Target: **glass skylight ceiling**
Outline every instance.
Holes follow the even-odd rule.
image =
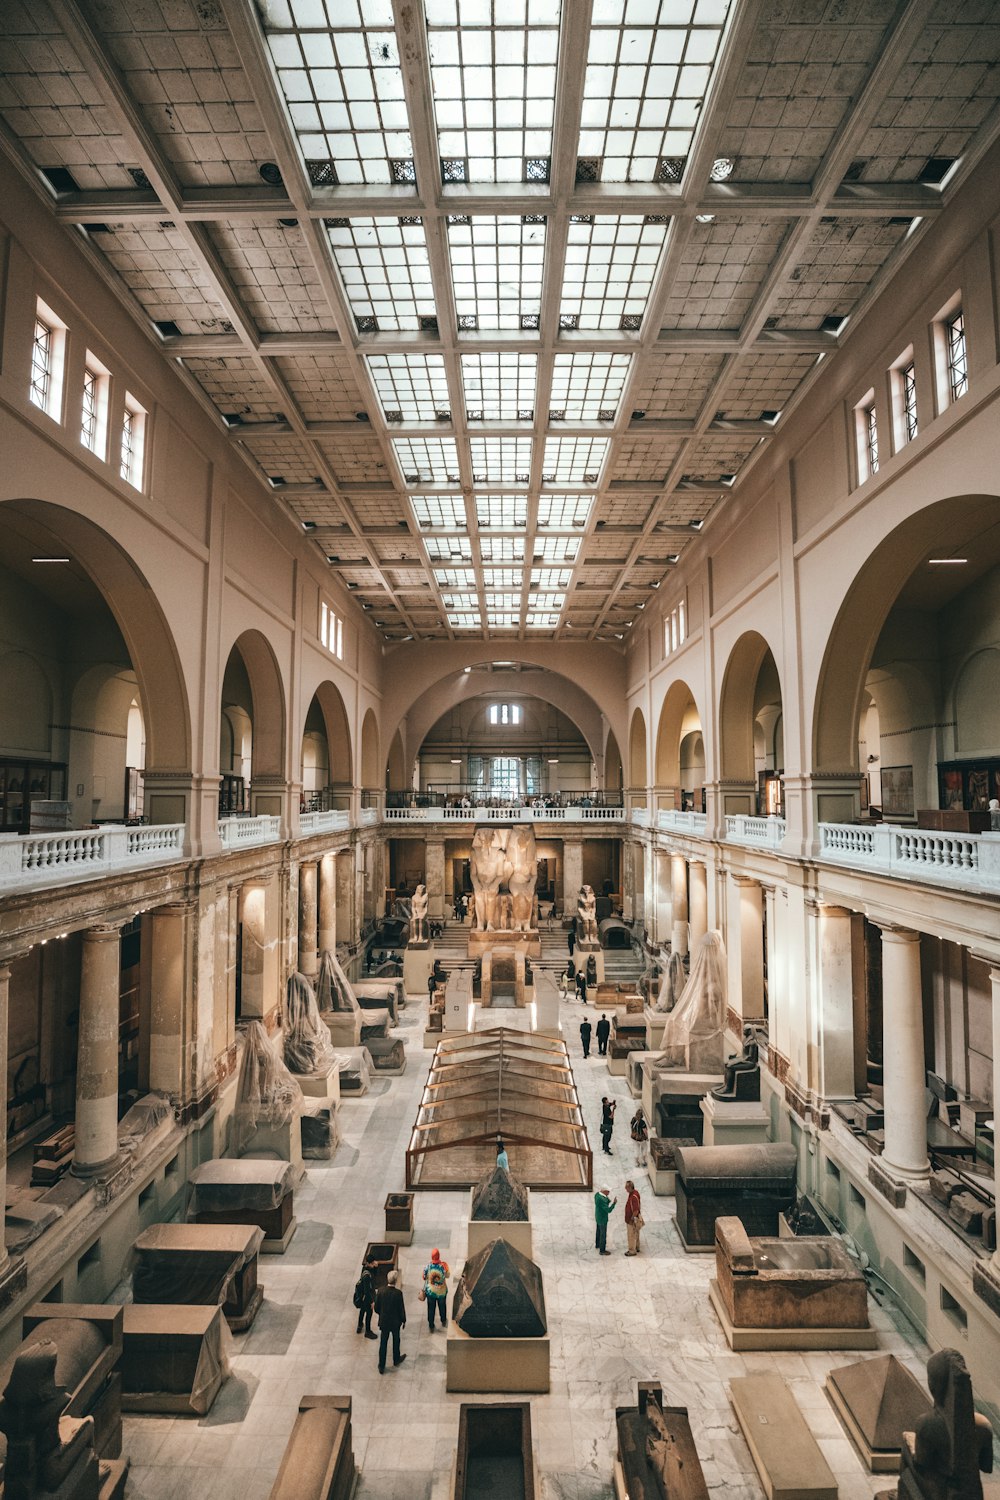
[[[570,496],[543,494],[539,501],[537,526],[539,531],[583,530],[588,521],[593,503],[592,497],[587,495],[578,496],[574,495]]]
[[[481,555],[484,563],[510,562],[522,563],[524,558],[524,538],[520,536],[513,537],[505,536],[483,536],[480,543]]]
[[[548,483],[567,484],[596,484],[610,443],[607,439],[575,438],[547,438],[543,463],[543,480]]]
[[[527,484],[530,476],[532,442],[530,438],[487,437],[483,438],[471,437],[470,442],[473,476],[476,483],[515,484]]]
[[[621,395],[631,364],[629,355],[593,353],[574,353],[555,355],[550,402],[550,416],[556,420],[579,421],[614,420]]]
[[[459,482],[459,470],[457,448],[454,438],[435,439],[395,438],[392,443],[405,480],[409,483],[447,484]]]
[[[461,365],[468,421],[529,421],[533,419],[536,381],[537,359],[536,355],[501,352],[462,354]]]
[[[269,48],[303,153],[316,185],[387,183],[399,180],[391,163],[410,160],[413,155],[390,3],[386,0],[360,0],[354,0],[263,0],[264,26]]]
[[[363,333],[391,330],[420,330],[420,318],[436,314],[425,238],[422,223],[404,223],[398,218],[358,218],[326,220],[331,245],[359,331]]]
[[[411,496],[411,502],[418,528],[421,530],[466,531],[466,512],[464,500],[461,496],[446,496]]]
[[[560,307],[560,322],[575,318],[579,329],[622,329],[638,331],[646,306],[666,232],[666,224],[635,216],[596,216],[569,224],[565,271]]]
[[[556,62],[558,47],[559,0],[500,0],[425,0],[440,157],[443,161],[463,162],[469,182],[519,182],[526,179],[526,160],[547,160],[551,155]]]
[[[463,222],[448,222],[448,239],[459,331],[521,330],[525,319],[534,321],[535,328],[540,314],[546,223],[529,216],[529,223],[518,216],[475,216]]]
[[[580,157],[602,159],[601,181],[656,181],[663,157],[676,162],[686,158],[717,54],[729,0],[626,0],[596,0],[589,43],[579,150]],[[664,180],[678,180],[669,167]]]
[[[522,528],[526,525],[527,515],[527,499],[522,496],[505,496],[488,495],[476,497],[477,524],[481,530],[498,530]]]
[[[387,422],[430,422],[449,411],[450,404],[444,360],[442,355],[391,354],[368,356],[367,361]]]

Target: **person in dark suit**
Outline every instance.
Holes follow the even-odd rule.
[[[617,1103],[606,1096],[602,1096],[602,1119],[600,1131],[602,1142],[602,1148],[605,1154],[612,1154],[610,1147],[610,1142],[614,1127],[614,1120]]]
[[[380,1373],[385,1373],[385,1361],[389,1339],[391,1334],[393,1349],[393,1365],[398,1367],[407,1356],[400,1352],[400,1332],[407,1322],[403,1295],[398,1286],[398,1272],[392,1271],[388,1276],[386,1285],[378,1290],[375,1299],[375,1309],[379,1324],[380,1335],[378,1368]]]
[[[569,928],[567,940],[568,942],[568,951],[571,958],[574,952],[576,937],[575,922]]]
[[[585,1016],[582,1021],[580,1027],[580,1033],[584,1059],[588,1059],[591,1040],[592,1028],[589,1019]]]
[[[599,1054],[603,1056],[607,1054],[609,1036],[611,1028],[606,1013],[602,1013],[601,1019],[598,1022],[596,1028],[596,1035],[598,1044]]]

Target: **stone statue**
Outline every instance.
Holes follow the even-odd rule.
[[[500,889],[506,883],[509,903],[511,931],[529,931],[532,926],[537,865],[534,829],[529,825],[477,827],[473,837],[470,866],[475,905],[475,927],[482,931],[497,931],[505,901],[501,904]]]
[[[599,946],[599,935],[596,911],[596,898],[592,887],[588,885],[581,888],[579,895],[577,920],[578,934],[578,942],[581,946],[586,945]]]
[[[732,1102],[737,1100],[760,1101],[760,1074],[759,1047],[752,1027],[746,1026],[743,1031],[744,1043],[742,1052],[729,1057],[724,1066],[724,1083],[711,1090],[713,1096],[721,1101]]]
[[[410,917],[409,946],[425,946],[428,940],[427,926],[428,916],[428,896],[425,884],[421,883],[417,885],[412,899]]]
[[[98,1492],[98,1465],[93,1449],[93,1418],[78,1420],[63,1416],[69,1393],[55,1381],[57,1346],[50,1340],[42,1340],[16,1358],[0,1406],[0,1429],[7,1438],[3,1493],[8,1500],[31,1500],[57,1491],[75,1500],[96,1499]]]
[[[586,965],[586,983],[588,988],[596,988],[598,981],[596,958],[594,954],[589,954]]]
[[[672,951],[656,999],[655,1009],[659,1012],[671,1012],[682,994],[687,980],[683,959],[679,952]]]
[[[904,1433],[898,1494],[899,1500],[984,1500],[980,1474],[993,1472],[993,1430],[985,1417],[975,1412],[970,1374],[959,1351],[947,1348],[935,1352],[927,1362],[927,1382],[935,1407],[918,1421],[914,1433]]]

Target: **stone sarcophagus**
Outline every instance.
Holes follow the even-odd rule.
[[[220,1305],[231,1330],[244,1333],[251,1325],[263,1300],[263,1289],[258,1280],[258,1257],[265,1232],[256,1225],[163,1223],[150,1226],[139,1235],[135,1243],[136,1264],[133,1273],[133,1302],[138,1303]]]
[[[676,1223],[685,1249],[711,1251],[715,1243],[715,1222],[718,1217],[738,1216],[749,1235],[778,1236],[778,1215],[794,1203],[797,1157],[791,1144],[769,1144],[716,1147],[680,1147],[675,1150],[676,1172]]]
[[[296,1419],[284,1453],[279,1471],[271,1490],[269,1500],[351,1500],[355,1490],[356,1471],[353,1453],[352,1420],[352,1398],[344,1395],[308,1395],[301,1398]]]
[[[502,1496],[504,1500],[535,1500],[536,1488],[532,1447],[530,1402],[505,1402],[482,1404],[463,1404],[460,1408],[459,1431],[452,1500],[487,1500],[491,1497]]]
[[[716,1220],[716,1274],[709,1293],[731,1348],[735,1350],[784,1349],[871,1348],[877,1344],[876,1331],[869,1326],[866,1283],[863,1274],[839,1240],[831,1236],[780,1238],[748,1236],[739,1217],[723,1217]]]
[[[94,1418],[94,1449],[99,1459],[118,1459],[122,1450],[121,1379],[119,1368],[123,1345],[123,1312],[121,1307],[65,1303],[36,1303],[25,1312],[22,1324],[23,1341],[0,1366],[0,1392],[7,1387],[16,1358],[44,1341],[53,1345],[56,1349],[55,1382],[67,1394],[62,1412],[71,1419]]]
[[[617,1451],[614,1470],[615,1500],[706,1500],[709,1495],[688,1418],[687,1408],[663,1406],[661,1385],[651,1382],[639,1382],[637,1406],[616,1409]]]

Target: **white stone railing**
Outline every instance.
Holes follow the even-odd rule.
[[[1000,890],[1000,834],[971,834],[934,831],[888,824],[849,825],[821,823],[819,859],[904,878],[978,889]]]
[[[360,826],[374,826],[379,822],[380,814],[378,807],[364,807],[360,809]]]
[[[650,823],[650,817],[648,808],[642,807],[633,807],[630,811],[630,820],[633,825],[641,827],[648,827]]]
[[[96,829],[64,831],[22,836],[14,834],[0,836],[0,888],[14,886],[26,888],[81,878],[95,878],[118,870],[173,861],[183,857],[184,824],[132,827],[108,824]]]
[[[698,812],[669,809],[662,809],[657,812],[656,819],[657,827],[664,830],[673,830],[705,838],[707,830],[707,814]]]
[[[280,834],[280,818],[276,815],[263,815],[253,816],[240,814],[220,819],[218,825],[219,838],[224,850],[262,844],[276,841]]]
[[[299,814],[300,835],[305,836],[326,832],[349,831],[351,824],[350,812],[345,809],[330,809]]]
[[[725,820],[727,841],[769,848],[779,848],[784,838],[786,829],[785,819],[774,816],[727,815]]]
[[[387,808],[383,815],[384,821],[413,823],[444,822],[528,822],[535,823],[548,821],[563,822],[581,821],[602,822],[623,822],[627,816],[621,807],[590,806],[520,807],[438,807],[417,807]]]

